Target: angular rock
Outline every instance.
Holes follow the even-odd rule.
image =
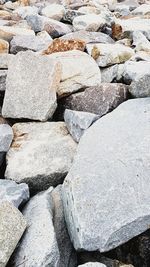
[[[53,59],[56,61],[61,62],[62,68],[62,73],[61,82],[57,91],[59,97],[64,97],[62,96],[68,95],[79,90],[89,86],[96,86],[100,84],[101,82],[101,74],[99,69],[97,65],[93,59],[88,55],[85,53],[78,50],[75,50],[71,51],[55,53],[49,55],[49,59]]]
[[[110,114],[100,119],[86,131],[80,142],[74,163],[70,171],[63,184],[63,200],[67,225],[74,247],[78,250],[82,249],[90,251],[100,250],[100,252],[108,251],[126,242],[135,236],[143,232],[149,228],[150,213],[149,198],[149,182],[150,171],[148,165],[149,160],[150,130],[150,125],[149,121],[150,113],[150,98],[137,99],[130,100],[121,105]]]
[[[12,129],[8,124],[0,123],[0,152],[6,152],[8,151],[12,141],[13,137],[13,133]]]
[[[0,53],[8,53],[9,51],[9,43],[7,41],[0,39]]]
[[[5,53],[4,54],[0,54],[0,69],[7,69],[8,67],[9,62],[13,59],[14,59],[14,55],[9,54]]]
[[[105,83],[96,87],[92,87],[86,88],[84,92],[75,93],[59,101],[58,105],[58,109],[56,110],[56,114],[61,120],[65,109],[68,109],[93,113],[98,115],[101,117],[115,108],[120,104],[127,99],[128,92],[128,88],[125,85],[121,84],[114,84]]]
[[[96,121],[99,117],[98,115],[92,113],[79,111],[74,111],[67,109],[66,108],[64,115],[64,119],[66,123],[68,130],[72,136],[75,141],[78,142],[83,134],[84,134],[85,130],[86,130],[90,127],[92,123]]]
[[[7,202],[3,201],[5,202],[0,203],[0,251],[0,265],[1,267],[5,267],[11,255],[15,249],[27,225],[25,220],[21,213],[10,203],[6,201]]]
[[[103,264],[98,262],[89,262],[82,265],[77,266],[79,267],[105,267],[107,266]]]
[[[28,23],[35,32],[43,31],[47,31],[50,35],[50,36],[55,38],[63,35],[72,32],[72,28],[71,26],[55,20],[53,19],[48,18],[43,16],[37,15],[30,15],[32,16],[27,16],[26,19]]]
[[[133,45],[135,46],[135,50],[138,51],[143,51],[150,52],[150,43],[143,33],[141,32],[136,31],[134,32],[133,33]]]
[[[65,12],[65,14],[62,19],[65,23],[71,23],[71,25],[75,17],[77,17],[81,15],[84,15],[84,13],[78,12],[80,11],[73,9],[75,10],[70,9],[66,9]]]
[[[129,88],[129,90],[132,95],[133,96],[138,98],[145,97],[150,97],[150,73],[146,75],[145,75],[137,80],[132,82]]]
[[[23,183],[18,185],[18,184],[13,181],[8,180],[4,179],[0,179],[0,204],[3,201],[7,201],[11,203],[17,208],[21,205],[26,203],[29,199],[29,189],[27,184]]]
[[[5,92],[6,86],[6,80],[7,74],[7,70],[1,70],[0,68],[0,92]]]
[[[41,13],[42,15],[52,19],[60,21],[63,17],[65,14],[65,9],[63,5],[55,4],[50,4],[52,5],[47,5],[47,6],[43,8]]]
[[[13,14],[17,14],[19,16],[23,19],[24,19],[28,16],[33,15],[37,15],[38,13],[38,8],[34,6],[23,6],[16,8],[13,12]]]
[[[59,250],[60,256],[60,263],[61,263],[59,267],[75,267],[77,266],[77,262],[76,253],[70,240],[70,239],[66,225],[64,214],[62,198],[62,186],[60,185],[56,187],[51,193],[53,204],[53,220],[54,228],[56,235],[57,242]]]
[[[14,54],[18,53],[19,51],[23,51],[30,50],[34,51],[34,52],[46,49],[48,45],[52,42],[52,38],[49,36],[47,32],[43,32],[43,34],[35,36],[14,36],[10,43],[10,52]]]
[[[78,31],[80,30],[84,30],[88,31],[95,32],[97,31],[105,25],[105,21],[100,15],[92,14],[87,14],[89,15],[85,15],[79,16],[75,18],[74,17],[73,23],[74,29]]]
[[[14,125],[13,128],[14,134],[15,134],[13,143],[7,155],[7,165],[5,175],[6,178],[16,181],[18,183],[24,182],[28,184],[32,192],[41,191],[46,189],[51,185],[55,186],[63,182],[64,177],[66,176],[72,164],[73,159],[76,149],[76,144],[73,140],[69,134],[65,125],[63,122],[54,122],[36,123],[19,123]]]
[[[132,14],[137,15],[145,15],[150,14],[150,5],[148,4],[144,4],[142,5],[141,5],[132,11]]]
[[[67,34],[59,38],[64,40],[68,39],[66,40],[75,39],[79,39],[85,42],[86,43],[114,43],[114,40],[109,36],[108,35],[101,32],[90,32],[84,30],[78,31]]]
[[[90,55],[94,58],[99,66],[102,67],[110,66],[110,65],[122,63],[128,60],[133,56],[135,55],[134,50],[129,47],[119,44],[87,44],[87,50]]]
[[[77,50],[84,51],[85,49],[85,42],[81,40],[62,40],[58,38],[56,38],[48,47],[44,52],[43,50],[43,54],[47,54],[47,55],[57,52],[63,52],[71,50]]]
[[[140,51],[138,51],[135,55],[135,56],[130,59],[133,61],[145,61],[150,62],[150,52]]]
[[[109,67],[105,68],[101,68],[101,75],[102,83],[110,83],[115,79],[117,78],[118,70],[118,64],[114,65],[113,65]]]
[[[16,250],[14,255],[12,259],[11,266],[14,267],[18,266],[24,263],[26,267],[36,266],[37,267],[51,266],[58,267],[59,265],[59,252],[55,233],[52,219],[51,200],[50,193],[52,189],[50,189],[44,192],[38,194],[32,198],[30,200],[26,205],[22,212],[29,226],[26,231],[19,245]]]
[[[26,52],[22,52],[18,53],[15,57],[15,62],[10,60],[9,66],[6,85],[6,89],[2,111],[3,117],[14,118],[26,118],[30,119],[35,120],[45,121],[52,116],[57,106],[56,101],[56,91],[60,81],[61,69],[58,63],[53,61],[47,57],[40,56],[30,51]]]
[[[29,29],[19,27],[9,26],[0,26],[0,38],[5,40],[9,42],[13,37],[14,36],[18,35],[22,35],[29,36],[27,35],[33,36],[35,35],[34,31],[33,31]]]
[[[123,73],[123,78],[125,83],[129,84],[133,81],[137,81],[146,75],[149,75],[150,73],[150,62],[138,61],[140,62],[138,62],[129,61],[124,64]]]

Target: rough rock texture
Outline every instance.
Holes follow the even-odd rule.
[[[148,165],[149,160],[150,128],[149,120],[150,112],[150,98],[130,100],[121,105],[116,110],[99,120],[87,130],[80,142],[74,163],[63,185],[63,199],[67,224],[71,238],[77,250],[84,249],[89,251],[100,250],[101,252],[108,251],[126,242],[133,237],[143,232],[149,228],[150,213],[149,198],[149,183],[148,183],[150,172]]]
[[[63,186],[59,185],[51,192],[51,194],[53,205],[53,222],[56,235],[57,242],[59,250],[60,256],[60,266],[58,267],[76,267],[77,265],[77,260],[76,253],[70,240],[70,239],[66,225],[64,214],[62,198],[62,187]]]
[[[12,129],[8,124],[4,124],[0,122],[0,152],[6,152],[8,151],[10,146],[13,139],[13,133]]]
[[[9,43],[7,41],[0,39],[0,53],[8,53],[9,51]]]
[[[77,266],[80,267],[105,267],[107,266],[101,263],[95,262],[91,263],[93,262],[88,262],[90,263],[86,263],[82,265]]]
[[[100,117],[104,115],[109,112],[115,108],[120,104],[127,99],[128,92],[127,90],[127,86],[126,86],[122,84],[114,84],[104,83],[99,86],[86,88],[85,91],[73,94],[59,101],[58,106],[58,108],[56,112],[56,116],[58,116],[61,120],[64,111],[66,108],[68,109],[93,113],[100,115]]]
[[[0,69],[7,69],[8,67],[9,62],[14,58],[14,55],[3,53],[5,54],[0,54]]]
[[[150,73],[150,62],[144,62],[142,61],[136,62],[129,61],[125,63],[123,69],[123,80],[128,84],[129,84],[133,81],[137,81],[144,77],[145,75],[149,75]]]
[[[57,91],[59,97],[64,97],[62,96],[68,95],[79,90],[89,86],[96,86],[100,84],[101,82],[101,74],[99,69],[97,65],[93,59],[90,56],[83,52],[77,50],[73,50],[73,51],[62,52],[56,53],[49,55],[50,59],[53,59],[58,62],[61,62],[62,67],[62,71],[61,82]]]
[[[94,32],[98,31],[98,29],[102,28],[104,26],[105,22],[105,21],[101,16],[93,14],[87,14],[89,15],[84,15],[76,17],[73,21],[73,25],[75,30],[84,30]]]
[[[32,198],[30,200],[27,204],[23,210],[23,214],[29,226],[26,231],[13,257],[11,264],[12,267],[16,267],[22,265],[24,263],[26,267],[34,267],[32,266],[40,267],[51,266],[55,267],[59,267],[59,252],[55,233],[52,220],[51,202],[50,193],[52,189],[50,189],[44,192],[38,194]]]
[[[47,57],[39,56],[29,50],[28,52],[19,52],[15,58],[15,62],[12,60],[9,64],[8,74],[7,76],[6,89],[2,113],[4,117],[15,118],[26,118],[36,120],[45,121],[49,118],[51,118],[57,106],[56,101],[56,91],[60,81],[61,69],[60,65]]]
[[[52,5],[48,5],[42,9],[42,13],[41,11],[42,15],[43,15],[52,19],[54,19],[60,21],[63,17],[65,14],[65,9],[63,5],[55,4],[50,4]]]
[[[0,70],[0,92],[4,92],[6,88],[6,84],[7,70]]]
[[[99,117],[98,115],[91,113],[79,111],[75,111],[67,109],[66,108],[64,115],[64,119],[66,123],[68,129],[73,138],[76,142],[80,142],[79,141],[81,137],[84,133],[84,131],[90,127],[92,123],[96,121]]]
[[[13,36],[19,35],[23,35],[28,36],[28,35],[33,36],[35,35],[34,31],[33,31],[29,29],[22,28],[10,26],[0,26],[0,38],[3,39],[7,41],[12,41],[10,40],[14,37]]]
[[[18,185],[18,184],[13,181],[8,180],[4,179],[0,179],[0,202],[4,201],[8,201],[10,202],[17,208],[21,205],[28,201],[29,199],[29,189],[27,184],[23,183]]]
[[[19,183],[26,182],[29,186],[32,191],[41,191],[47,188],[52,185],[56,186],[57,184],[62,183],[64,178],[67,174],[72,164],[73,157],[76,150],[76,144],[68,133],[65,123],[61,122],[51,122],[39,123],[34,122],[30,123],[18,123],[13,126],[14,135],[14,140],[10,149],[7,155],[7,166],[5,175],[7,179],[11,179]]]
[[[90,55],[95,59],[97,63],[100,67],[104,67],[124,62],[128,60],[133,56],[134,56],[134,50],[129,47],[119,44],[87,44],[87,50]]]
[[[150,72],[149,75],[144,75],[144,76],[137,80],[132,82],[130,87],[129,88],[130,93],[135,97],[139,98],[140,97],[150,97]]]
[[[5,267],[9,259],[21,237],[27,225],[25,220],[21,213],[10,203],[6,201],[0,203],[0,265],[1,267]]]

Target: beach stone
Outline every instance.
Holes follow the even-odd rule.
[[[66,221],[70,236],[76,250],[82,250],[106,252],[124,243],[145,231],[149,228],[150,213],[149,198],[149,190],[148,183],[150,172],[148,167],[149,157],[149,149],[150,137],[149,133],[150,129],[149,118],[150,114],[150,98],[142,98],[140,99],[128,100],[112,112],[95,122],[86,132],[80,141],[75,159],[72,167],[63,184],[63,199]]]
[[[6,41],[2,39],[0,39],[0,53],[9,53],[9,43]]]
[[[26,205],[22,212],[29,226],[26,231],[20,243],[15,252],[11,261],[11,267],[15,267],[25,262],[25,266],[28,267],[34,266],[39,267],[50,266],[59,267],[59,261],[60,257],[57,242],[53,224],[52,212],[51,207],[51,198],[50,193],[52,189],[50,188],[49,190],[40,193],[31,198],[29,202]],[[42,250],[41,248],[42,245]]]
[[[84,133],[84,131],[90,127],[92,123],[96,121],[99,117],[98,115],[92,113],[79,111],[75,111],[67,109],[66,108],[64,115],[64,119],[66,123],[68,130],[72,136],[75,141],[78,143],[81,137]]]
[[[34,120],[46,121],[49,118],[51,118],[57,106],[56,101],[56,91],[60,81],[61,69],[58,63],[53,61],[47,57],[40,56],[30,51],[18,53],[15,57],[15,63],[13,60],[9,63],[9,67],[7,76],[6,89],[2,111],[3,116],[9,118],[26,118]]]
[[[18,183],[24,182],[28,184],[31,191],[34,192],[41,191],[47,189],[50,185],[55,186],[62,183],[70,168],[76,151],[76,144],[72,138],[69,134],[67,129],[65,123],[61,122],[47,122],[43,123],[37,122],[32,122],[30,123],[18,123],[13,125],[14,139],[10,149],[7,155],[7,165],[5,175],[7,179],[16,181]]]
[[[95,61],[90,56],[83,52],[78,50],[73,50],[71,51],[55,53],[54,53],[48,56],[51,60],[54,60],[61,63],[62,67],[62,72],[61,81],[58,89],[57,92],[59,98],[68,95],[81,89],[90,86],[96,86],[100,84],[101,82],[101,74],[99,69]]]
[[[74,17],[73,23],[74,29],[77,30],[84,30],[88,31],[95,32],[97,31],[105,25],[105,20],[98,15],[94,14],[89,14],[87,15],[82,15],[75,18]]]
[[[13,37],[14,36],[18,35],[22,35],[29,36],[27,35],[34,36],[35,34],[33,30],[32,32],[32,30],[21,27],[9,26],[0,26],[0,38],[8,42],[10,42]]]
[[[28,185],[24,183],[20,184],[17,184],[16,182],[4,179],[0,179],[0,189],[1,187],[0,194],[0,203],[4,201],[7,201],[11,203],[17,208],[21,205],[26,203],[29,199],[29,190]]]
[[[0,219],[1,217],[0,224],[0,265],[1,267],[5,267],[9,259],[16,247],[22,235],[25,230],[27,225],[25,220],[21,213],[10,203],[6,201],[5,201],[1,203],[0,204]]]
[[[128,60],[135,54],[133,49],[132,49],[129,47],[119,44],[100,44],[94,43],[96,44],[88,44],[86,45],[88,53],[95,59],[98,65],[98,66],[103,67],[110,66],[110,65],[122,63]]]
[[[42,15],[52,19],[60,21],[63,17],[65,14],[65,9],[63,5],[55,4],[50,4],[52,5],[48,5],[42,9],[41,13]]]

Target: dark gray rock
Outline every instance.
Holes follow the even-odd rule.
[[[124,243],[143,232],[149,228],[150,214],[150,207],[149,203],[150,191],[149,181],[150,171],[149,165],[150,157],[149,151],[150,139],[150,125],[149,121],[150,115],[150,98],[144,98],[142,99],[136,99],[125,102],[112,112],[95,122],[86,132],[80,141],[74,163],[70,171],[63,184],[63,198],[66,220],[69,232],[75,248],[78,250],[84,249],[90,251],[100,250],[102,252],[108,251]]]
[[[6,88],[6,84],[7,70],[0,70],[0,92],[4,92]]]
[[[8,201],[10,202],[17,208],[21,205],[26,203],[29,199],[29,189],[27,184],[23,183],[18,185],[18,184],[13,181],[8,180],[4,179],[0,179],[0,202],[4,201]]]

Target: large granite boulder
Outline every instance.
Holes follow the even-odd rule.
[[[23,216],[18,209],[14,207],[15,206],[10,203],[6,201],[0,203],[0,265],[1,267],[5,267],[9,259],[16,247],[22,235],[25,230],[27,225],[25,220]]]
[[[73,159],[76,149],[76,144],[72,138],[69,134],[67,129],[65,123],[61,122],[50,122],[40,123],[32,122],[30,123],[18,123],[13,126],[14,135],[14,139],[10,149],[7,155],[7,165],[5,175],[6,178],[16,181],[18,183],[24,182],[28,184],[31,190],[35,192],[37,191],[41,191],[48,188],[50,185],[55,186],[60,183],[62,183],[70,168],[72,164]]]
[[[101,118],[90,127],[81,139],[78,148],[77,154],[73,165],[63,184],[63,198],[66,220],[69,232],[75,248],[78,250],[84,249],[90,251],[100,250],[102,252],[108,251],[124,243],[148,229],[150,220],[150,208],[149,204],[150,194],[149,180],[150,172],[149,165],[150,157],[149,153],[150,137],[150,125],[149,121],[150,113],[150,98],[129,100],[121,105],[111,113]]]
[[[2,109],[2,113],[4,117],[13,118],[25,118],[35,120],[45,121],[52,116],[57,106],[56,101],[56,91],[60,81],[61,73],[61,69],[60,64],[52,60],[47,57],[37,55],[31,51],[17,53],[15,57],[15,62],[13,59],[9,62],[9,66],[7,78],[6,83],[6,90]]]

